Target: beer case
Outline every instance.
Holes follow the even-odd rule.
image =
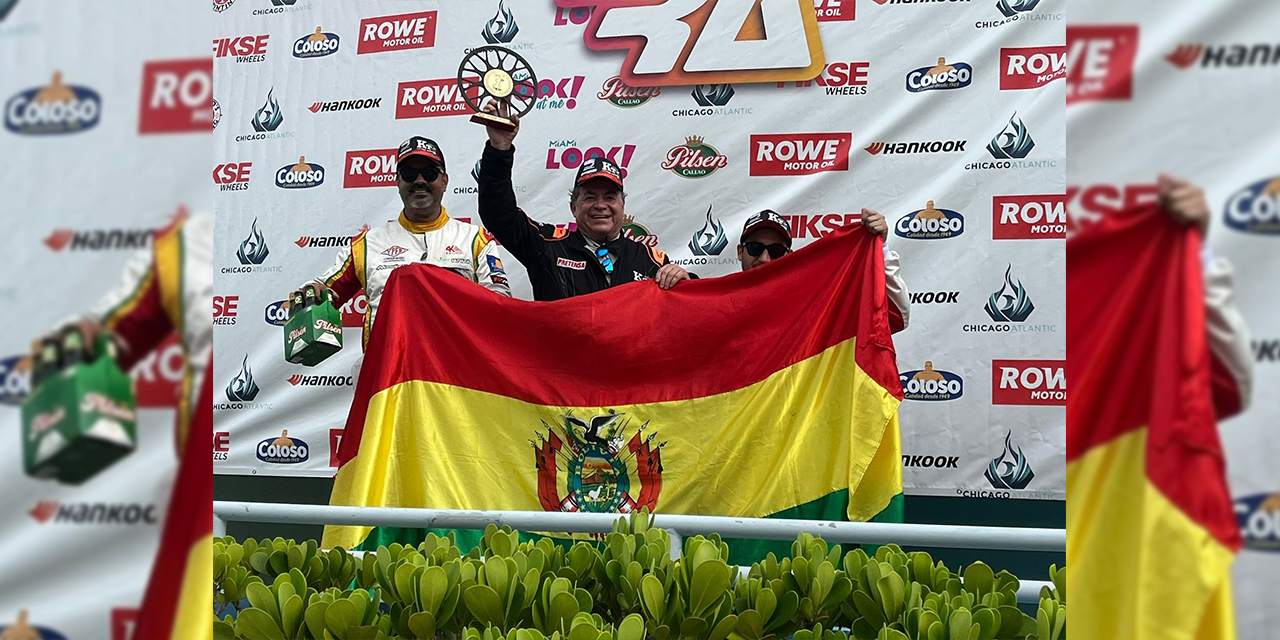
[[[59,372],[38,386],[22,407],[22,433],[24,469],[29,476],[42,479],[54,479],[65,484],[81,484],[136,449],[136,403],[132,381],[110,357],[100,357],[91,363],[73,365]]]
[[[291,363],[307,366],[314,366],[342,348],[342,323],[341,312],[327,300],[318,304],[308,306],[288,321],[284,327],[285,353],[286,360]]]

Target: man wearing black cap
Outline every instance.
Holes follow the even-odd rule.
[[[328,287],[334,291],[341,305],[364,289],[368,300],[364,321],[364,339],[366,343],[380,302],[381,293],[391,271],[400,266],[417,263],[433,264],[455,272],[501,295],[510,296],[509,287],[493,236],[481,227],[450,218],[441,203],[448,181],[443,154],[435,141],[415,135],[400,145],[397,157],[397,184],[403,207],[398,219],[355,236],[349,246],[341,249],[333,266],[314,281],[322,288]]]
[[[682,267],[671,263],[665,253],[621,236],[625,199],[622,170],[608,158],[588,158],[580,166],[570,197],[569,206],[578,227],[574,231],[533,221],[517,205],[511,179],[514,150],[512,143],[518,131],[518,117],[510,117],[517,124],[514,132],[488,127],[489,141],[486,145],[479,170],[479,216],[508,251],[527,268],[536,300],[556,300],[590,293],[638,280],[653,280],[663,289],[669,289],[690,276]],[[491,103],[485,111],[497,113]]]
[[[792,240],[790,225],[784,217],[768,208],[751,216],[745,224],[737,249],[737,253],[743,272],[755,268],[782,257],[791,252]],[[884,251],[886,290],[887,295],[892,304],[889,310],[890,329],[895,333],[906,328],[909,318],[909,297],[906,285],[899,273],[899,255],[885,247]],[[862,211],[862,222],[869,230],[883,238],[887,236],[888,226],[883,215],[864,207]]]

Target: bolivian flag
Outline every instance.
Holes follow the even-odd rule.
[[[331,505],[624,513],[644,507],[660,513],[868,520],[901,498],[902,482],[897,410],[902,395],[888,323],[881,241],[861,227],[852,226],[776,262],[727,277],[684,282],[665,292],[650,281],[634,282],[591,295],[553,302],[530,302],[501,297],[435,266],[397,268],[386,285],[341,445]],[[324,537],[325,546],[372,546],[397,539],[405,532],[329,526]]]
[[[1073,390],[1067,404],[1067,523],[1070,582],[1076,586],[1070,606],[1073,638],[1143,640],[1234,639],[1229,566],[1241,543],[1225,481],[1225,467],[1212,402],[1199,236],[1193,230],[1180,228],[1155,206],[1122,212],[1082,231],[1067,244],[1068,362]]]
[[[212,436],[212,360],[205,372],[201,389],[191,421],[190,436],[185,441],[160,543],[160,548],[142,606],[133,640],[199,640],[212,638],[209,606],[213,596],[212,541],[212,462],[207,445]]]

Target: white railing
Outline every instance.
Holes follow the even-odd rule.
[[[655,514],[654,525],[670,532],[673,557],[678,556],[685,536],[716,533],[726,538],[791,541],[801,532],[819,535],[828,543],[877,545],[894,543],[906,547],[929,547],[1066,553],[1066,532],[1062,529],[1023,528],[748,518],[662,514]],[[571,533],[606,533],[611,531],[618,514],[360,507],[244,502],[213,501],[214,536],[226,536],[226,524],[231,521],[267,523],[482,530],[489,524],[506,525],[520,531],[551,531]],[[1022,580],[1018,595],[1019,602],[1038,603],[1040,588],[1048,582]]]

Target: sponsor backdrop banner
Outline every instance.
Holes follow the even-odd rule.
[[[1253,406],[1243,414],[1220,425],[1228,460],[1230,483],[1246,547],[1235,562],[1237,621],[1242,640],[1272,639],[1280,625],[1280,610],[1274,606],[1280,575],[1280,437],[1280,406],[1269,391],[1280,384],[1280,303],[1275,293],[1279,269],[1274,256],[1280,247],[1280,130],[1275,125],[1275,112],[1262,97],[1277,95],[1280,52],[1272,27],[1280,20],[1280,5],[1245,2],[1114,2],[1075,0],[1067,33],[1070,71],[1067,80],[1068,127],[1072,141],[1067,194],[1069,216],[1087,218],[1154,197],[1156,173],[1163,171],[1202,184],[1214,214],[1208,239],[1212,252],[1234,264],[1236,301],[1252,332],[1254,361]]]
[[[892,224],[886,246],[899,254],[912,297],[910,327],[895,337],[907,399],[901,410],[907,491],[918,494],[1059,499],[1064,497],[1064,378],[1065,4],[1064,0],[914,3],[841,0],[803,0],[800,10],[815,10],[826,63],[812,80],[747,83],[751,69],[715,74],[748,59],[763,67],[809,47],[800,25],[768,24],[801,0],[768,0],[761,5],[769,41],[697,42],[709,72],[669,71],[659,87],[628,86],[622,51],[590,50],[583,36],[596,43],[590,2],[507,0],[339,2],[238,0],[221,3],[214,17],[215,155],[210,166],[217,189],[215,255],[215,471],[226,474],[330,476],[350,401],[365,302],[362,296],[344,308],[345,349],[313,369],[284,362],[281,303],[293,288],[329,267],[353,234],[394,219],[401,207],[394,180],[395,148],[413,134],[439,141],[447,160],[450,184],[443,203],[451,216],[478,223],[474,169],[487,138],[457,94],[457,67],[469,50],[492,43],[512,49],[529,61],[539,79],[536,107],[522,120],[512,177],[521,207],[538,221],[569,224],[568,191],[583,158],[608,155],[627,172],[626,235],[657,247],[701,278],[737,271],[736,246],[746,217],[768,207],[789,218],[799,248],[857,218],[862,206],[881,211]],[[657,40],[671,9],[610,8],[609,28]],[[747,23],[756,1],[718,0],[709,19]],[[532,298],[524,268],[503,252],[515,296]]]
[[[123,281],[123,265],[135,252],[149,250],[152,231],[168,224],[180,210],[208,211],[212,206],[207,178],[212,61],[207,49],[207,9],[175,5],[160,11],[144,11],[127,3],[50,2],[0,2],[0,94],[4,126],[0,134],[0,194],[5,230],[0,242],[7,278],[0,291],[5,329],[0,334],[0,513],[0,631],[23,636],[21,617],[45,639],[80,638],[128,639],[150,571],[176,467],[173,432],[183,353],[172,337],[134,369],[139,405],[137,450],[78,487],[31,479],[23,473],[19,404],[29,391],[28,372],[18,364],[33,339],[87,309]]]

